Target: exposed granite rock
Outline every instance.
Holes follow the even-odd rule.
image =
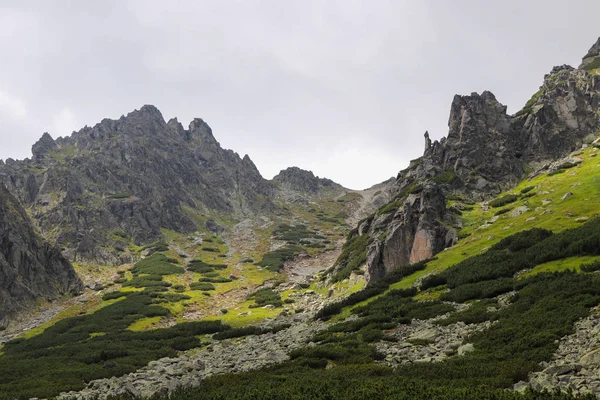
[[[51,301],[62,295],[69,294],[75,294],[82,290],[82,284],[71,265],[61,254],[59,250],[44,242],[35,233],[28,215],[19,203],[7,190],[4,185],[0,184],[0,326],[6,327],[10,318],[25,311],[37,301],[42,300]]]
[[[42,136],[32,147],[32,152],[33,156],[36,161],[40,161],[47,157],[51,152],[57,148],[57,146],[53,138],[46,132]]]
[[[392,268],[429,258],[458,240],[457,231],[460,227],[460,208],[446,209],[446,195],[477,201],[489,200],[521,180],[528,165],[546,165],[544,170],[576,166],[580,161],[575,156],[566,157],[600,133],[600,78],[584,70],[560,65],[546,75],[542,86],[522,110],[512,116],[507,115],[506,108],[489,92],[454,97],[450,109],[448,136],[432,143],[428,132],[425,133],[425,150],[423,156],[410,162],[409,166],[398,174],[392,202],[377,215],[360,222],[356,234],[367,234],[373,239],[368,251],[366,277],[368,281],[376,280]],[[600,45],[600,40],[590,50],[593,54]],[[526,210],[514,210],[516,214]]]
[[[422,158],[412,161],[408,168],[398,174],[399,193],[416,181],[431,180],[447,185],[447,190],[459,191],[463,193],[475,192],[474,198],[482,198],[493,192],[498,192],[523,174],[522,163],[518,161],[519,154],[514,147],[514,134],[511,130],[510,118],[506,113],[506,106],[499,103],[491,92],[486,91],[481,94],[473,93],[468,96],[455,96],[451,105],[448,136],[438,141],[431,142],[427,131],[425,135],[425,150]]]
[[[506,113],[506,106],[499,103],[491,92],[485,91],[480,95],[473,93],[469,96],[455,96],[451,106],[449,121],[449,133],[442,149],[431,148],[432,156],[442,156],[441,163],[445,170],[452,169],[464,183],[472,183],[472,176],[482,178],[491,183],[508,181],[523,173],[517,160],[512,144],[513,140],[510,134],[510,120]],[[441,144],[433,144],[439,148]]]
[[[552,160],[565,156],[582,145],[587,135],[600,133],[600,117],[597,112],[600,107],[600,78],[583,70],[578,70],[568,66],[562,66],[553,68],[550,74],[546,76],[540,89],[532,98],[526,107],[512,118],[512,130],[518,139],[517,143],[523,154],[524,159],[535,161]]]
[[[445,196],[438,185],[428,184],[423,189],[421,193],[409,195],[400,207],[390,213],[380,216],[369,224],[367,219],[359,229],[374,239],[368,250],[367,259],[367,268],[365,276],[368,281],[379,279],[391,270],[397,267],[418,262],[429,258],[451,244],[446,242],[450,228],[442,221],[451,222],[452,216],[446,210]]]
[[[165,122],[159,110],[152,106],[145,106],[117,120],[106,119],[92,128],[86,127],[68,137],[54,140],[46,133],[34,147],[34,159],[9,162],[0,166],[0,180],[29,209],[41,231],[65,249],[65,254],[72,260],[91,260],[105,264],[120,264],[132,257],[115,250],[114,231],[125,232],[137,245],[159,240],[162,236],[160,229],[164,227],[184,234],[197,229],[193,215],[203,215],[212,210],[239,216],[254,214],[273,209],[271,198],[275,191],[274,186],[262,177],[249,157],[240,158],[234,151],[222,149],[214,137],[209,126],[201,119],[194,119],[187,130],[175,119]]]

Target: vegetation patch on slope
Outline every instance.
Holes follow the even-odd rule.
[[[370,239],[368,235],[356,235],[348,238],[343,247],[342,252],[339,257],[334,266],[336,270],[331,279],[332,282],[338,282],[349,277],[353,271],[358,271],[362,265],[366,262],[367,250],[370,243]]]

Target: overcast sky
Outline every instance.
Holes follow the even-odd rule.
[[[267,179],[286,167],[295,165],[353,188],[364,188],[389,178],[422,153],[425,129],[436,139],[446,135],[449,107],[454,95],[489,90],[514,114],[541,85],[544,74],[557,64],[577,64],[600,34],[600,1],[504,0],[499,2],[450,0],[340,1],[277,0],[250,1],[80,0],[0,1],[0,159],[31,157],[31,146],[46,130],[55,138],[107,118],[117,118],[148,103],[158,106],[166,120],[176,116],[185,126],[196,116],[205,120],[222,146],[250,156]]]

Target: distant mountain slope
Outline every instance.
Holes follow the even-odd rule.
[[[303,193],[314,194],[325,191],[342,191],[346,190],[342,186],[327,178],[320,178],[314,175],[312,171],[303,170],[297,167],[290,167],[281,171],[273,178],[272,182],[281,187]]]
[[[53,300],[61,295],[69,293],[76,293],[82,289],[82,284],[69,262],[60,254],[59,250],[42,241],[34,231],[28,216],[17,200],[0,183],[0,327],[7,325],[9,318],[28,309],[35,302],[39,300]]]
[[[272,210],[274,206],[270,199],[275,187],[263,178],[248,156],[241,158],[231,150],[223,150],[215,139],[209,126],[200,119],[193,120],[187,130],[175,119],[165,122],[160,112],[154,106],[145,106],[117,120],[106,119],[92,128],[87,127],[69,137],[54,140],[46,133],[33,147],[33,159],[20,161],[8,160],[5,165],[0,165],[0,178],[30,211],[42,231],[63,246],[71,260],[88,259],[103,263],[121,263],[131,260],[131,254],[126,249],[132,245],[140,245],[162,239],[161,227],[183,233],[194,231],[214,213],[240,217]]]

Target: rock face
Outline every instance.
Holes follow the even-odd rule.
[[[447,242],[450,231],[445,224],[439,222],[446,220],[450,224],[452,220],[451,214],[446,211],[445,197],[440,187],[436,185],[427,185],[419,194],[410,194],[399,208],[393,213],[383,213],[362,223],[355,234],[367,234],[374,239],[368,249],[367,259],[368,267],[365,275],[368,281],[380,279],[388,272],[397,267],[414,263],[430,258],[435,254],[452,244]]]
[[[39,300],[51,301],[62,295],[70,293],[74,294],[82,290],[82,284],[71,265],[61,254],[57,249],[42,241],[35,233],[28,215],[18,202],[7,190],[4,185],[0,184],[0,326],[6,327],[10,318],[26,310],[35,302]]]
[[[554,67],[550,74],[545,77],[544,82],[540,89],[522,110],[513,117],[512,124],[512,130],[517,133],[517,144],[521,150],[525,159],[535,161],[557,159],[580,147],[588,135],[596,135],[600,130],[600,119],[597,112],[600,107],[600,81],[599,77],[581,69],[575,69],[569,66]]]
[[[314,175],[312,171],[303,170],[297,167],[290,167],[282,171],[273,178],[272,182],[281,187],[302,193],[315,194],[325,191],[341,191],[345,189],[342,186],[329,179],[324,178],[320,178]]]
[[[567,155],[600,134],[600,79],[588,59],[597,57],[600,69],[600,38],[587,55],[580,69],[567,66],[556,67],[546,76],[540,89],[527,103],[524,108],[513,116],[507,115],[506,108],[489,92],[454,97],[450,109],[448,137],[432,142],[427,131],[425,135],[425,148],[423,156],[415,160],[397,176],[393,200],[357,227],[356,234],[368,234],[371,238],[366,264],[366,278],[374,281],[392,268],[426,259],[456,242],[460,211],[447,209],[446,196],[478,201],[487,200],[510,187],[523,178],[528,167],[533,164],[548,164]]]
[[[274,208],[270,199],[275,189],[271,183],[264,179],[248,156],[241,158],[234,151],[222,149],[214,137],[209,126],[201,119],[194,119],[187,130],[175,119],[165,122],[159,110],[152,106],[145,106],[117,120],[106,119],[92,128],[87,127],[69,137],[53,140],[47,133],[33,147],[33,160],[12,161],[0,166],[0,180],[31,212],[40,229],[63,247],[67,256],[73,260],[91,260],[106,264],[116,264],[131,261],[131,255],[115,248],[124,235],[138,245],[161,239],[161,227],[184,233],[196,230],[196,221],[208,212],[215,211],[240,216],[259,213]],[[114,232],[119,232],[120,238],[114,238]]]
[[[32,152],[33,156],[36,161],[40,161],[47,157],[53,151],[57,149],[57,146],[53,138],[46,132],[43,135],[39,141],[35,143],[32,147]]]

